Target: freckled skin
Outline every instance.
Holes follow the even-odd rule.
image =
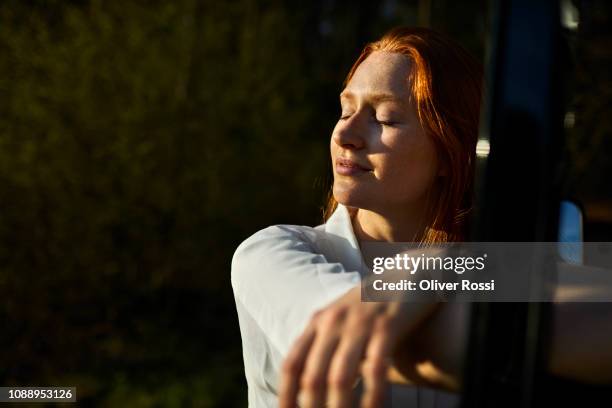
[[[341,96],[342,114],[332,134],[330,147],[334,177],[333,193],[338,202],[351,207],[356,207],[390,215],[395,212],[422,206],[428,189],[432,184],[438,172],[437,154],[434,143],[422,128],[409,92],[409,76],[411,64],[408,58],[400,54],[380,51],[376,51],[366,58],[358,67]],[[335,166],[337,157],[349,158],[373,170],[353,176],[338,174]],[[393,99],[377,99],[378,95],[387,95]]]

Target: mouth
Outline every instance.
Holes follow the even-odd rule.
[[[335,168],[337,174],[343,175],[352,176],[366,173],[371,171],[372,169],[345,158],[337,158]]]

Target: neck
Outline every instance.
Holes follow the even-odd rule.
[[[359,208],[352,220],[355,235],[358,241],[410,242],[416,242],[420,241],[425,231],[425,224],[423,211],[410,210],[405,208],[397,211],[390,211],[383,213]]]

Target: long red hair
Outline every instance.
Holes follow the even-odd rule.
[[[482,90],[482,67],[476,59],[457,43],[430,29],[401,27],[392,30],[377,41],[367,44],[347,75],[344,85],[349,82],[358,66],[374,51],[384,51],[402,54],[411,60],[412,68],[408,79],[419,120],[425,131],[434,142],[440,162],[447,170],[447,176],[440,178],[440,187],[435,197],[430,197],[428,204],[427,228],[420,242],[426,243],[463,241],[465,237],[465,222],[472,205],[476,147]],[[324,221],[328,219],[338,205],[330,190],[324,212]]]

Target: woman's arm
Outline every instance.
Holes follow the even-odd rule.
[[[346,401],[350,396],[349,390],[360,372],[365,383],[364,406],[376,406],[382,397],[385,379],[395,383],[421,385],[452,391],[461,391],[463,367],[467,342],[471,304],[467,303],[404,302],[370,303],[361,301],[360,288],[355,288],[317,314],[292,349],[284,364],[280,398],[281,406],[292,407],[299,393],[303,407],[315,406],[325,399]],[[611,382],[612,364],[612,329],[610,324],[612,311],[611,303],[556,303],[553,309],[554,316],[552,342],[549,370],[551,374],[581,381],[598,383]]]
[[[406,338],[394,351],[394,364],[389,373],[389,380],[394,383],[420,385],[443,389],[455,392],[461,390],[464,359],[468,336],[470,308],[470,303],[440,303],[434,313],[415,330],[413,335]]]
[[[349,291],[343,296],[315,314],[303,333],[293,346],[284,362],[279,397],[280,407],[294,407],[297,400],[303,408],[323,406],[325,402],[333,406],[352,406],[352,389],[360,373],[363,377],[364,391],[361,402],[363,407],[381,407],[385,392],[387,375],[392,364],[393,351],[435,310],[438,304],[433,298],[419,302],[361,302],[361,287],[357,286]]]
[[[600,270],[592,270],[588,267],[563,265],[560,269],[560,285],[556,295],[557,302],[553,304],[553,319],[548,370],[552,375],[592,384],[612,384],[612,302],[586,302],[588,300],[602,299],[602,292],[611,290],[600,285],[589,288],[581,287],[580,297],[584,302],[576,302],[576,298],[572,299],[568,285],[563,285],[564,281],[572,281],[570,274],[581,273],[583,282],[590,281],[583,274],[590,273],[604,273]],[[416,383],[456,391],[461,388],[463,368],[468,334],[469,304],[455,303],[444,303],[435,312],[396,353],[396,371],[391,378],[394,383]],[[402,350],[412,350],[408,354]]]
[[[286,355],[291,345],[301,333],[315,311],[325,306],[360,283],[359,272],[345,270],[342,264],[330,262],[313,247],[312,238],[303,234],[313,233],[312,228],[304,232],[304,227],[290,226],[273,226],[259,231],[244,241],[237,249],[232,260],[231,279],[234,294],[273,345],[282,355]]]

